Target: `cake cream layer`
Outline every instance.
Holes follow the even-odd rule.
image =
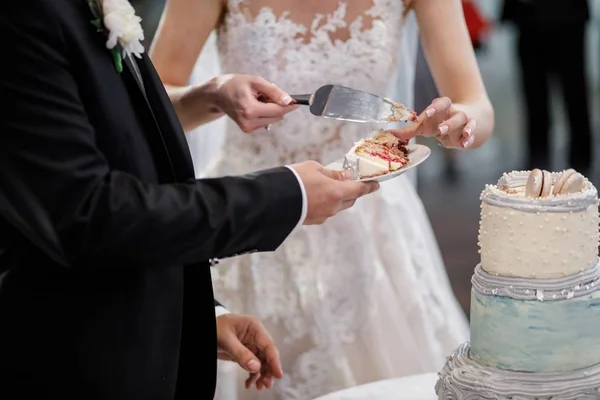
[[[368,176],[374,176],[389,172],[390,170],[390,164],[383,160],[379,159],[375,157],[364,155],[358,156],[354,153],[348,153],[347,156],[350,160],[357,161],[359,173],[361,177]],[[360,141],[358,145],[361,145]]]
[[[440,400],[597,400],[600,396],[600,365],[595,365],[587,368],[561,373],[532,373],[507,371],[485,365],[469,357],[469,344],[465,343],[458,348],[448,359],[443,369],[439,374],[439,379],[435,387],[436,393]]]
[[[374,130],[368,139],[362,139],[356,143],[346,155],[349,160],[357,161],[359,172],[361,177],[377,176],[386,173],[400,169],[404,165],[399,161],[394,161],[390,158],[386,157],[387,153],[383,151],[376,155],[370,154],[366,151],[359,151],[359,149],[368,144],[368,142],[374,139],[380,144],[386,142],[392,142],[398,140],[391,134],[381,130]]]
[[[366,142],[362,139],[356,143],[347,154],[346,157],[353,161],[357,161],[360,176],[372,176],[381,174],[389,171],[389,167],[388,163],[374,157],[370,157],[360,156],[360,157],[356,154],[356,150]]]
[[[481,218],[479,236],[482,269],[490,273],[506,276],[540,278],[548,278],[572,275],[594,266],[598,253],[598,227],[600,220],[598,213],[598,197],[596,188],[587,180],[583,192],[566,195],[559,195],[534,199],[524,196],[524,188],[529,172],[513,172],[502,177],[497,185],[488,185],[482,193]],[[555,173],[551,175],[555,181],[559,174]]]
[[[512,371],[537,372],[563,372],[582,368],[600,363],[600,266],[596,265],[593,269],[569,278],[534,280],[504,278],[491,276],[478,267],[473,278],[470,319],[471,323],[471,358],[489,366]]]

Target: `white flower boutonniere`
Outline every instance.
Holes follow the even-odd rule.
[[[116,70],[120,73],[123,69],[122,62],[125,57],[130,55],[140,58],[145,49],[141,42],[144,38],[144,34],[140,23],[142,19],[135,14],[135,10],[131,5],[128,0],[88,0],[89,5],[92,12],[95,17],[91,22],[99,31],[107,36],[106,46],[110,51],[112,55]]]

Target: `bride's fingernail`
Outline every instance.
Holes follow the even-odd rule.
[[[462,141],[462,146],[465,148],[467,148],[472,145],[474,141],[474,137],[472,136],[470,136],[470,137]]]
[[[430,117],[434,115],[436,111],[435,108],[428,108],[425,112],[428,117]]]
[[[438,129],[439,129],[440,134],[444,135],[445,134],[447,133],[449,128],[448,129],[448,125],[440,125]]]
[[[467,139],[468,138],[472,136],[472,128],[466,128],[464,131],[464,133]]]
[[[292,98],[288,95],[286,94],[281,97],[281,103],[284,105],[288,105],[292,102]]]

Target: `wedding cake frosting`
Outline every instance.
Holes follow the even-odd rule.
[[[595,265],[598,251],[598,212],[596,188],[587,180],[583,181],[581,190],[575,193],[550,195],[546,197],[532,198],[525,195],[525,185],[529,176],[529,172],[514,172],[504,175],[496,185],[487,185],[482,194],[481,219],[479,237],[482,269],[489,273],[505,276],[540,278],[547,278],[565,276],[580,272]],[[555,181],[561,175],[555,172],[552,177]]]
[[[472,280],[471,305],[471,342],[464,344],[450,356],[439,376],[436,391],[440,399],[574,400],[600,398],[600,264],[598,258],[598,190],[586,178],[572,170],[557,173],[535,170],[506,173],[496,185],[487,185],[481,195],[481,217],[479,239],[481,262],[476,268]]]
[[[600,364],[585,369],[560,373],[528,373],[511,371],[490,367],[469,357],[469,343],[464,343],[450,357],[440,374],[441,378],[436,385],[436,390],[439,399],[450,400],[598,400],[600,396]]]

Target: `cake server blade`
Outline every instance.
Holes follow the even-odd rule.
[[[310,111],[313,115],[328,118],[355,122],[372,123],[386,123],[399,120],[397,114],[398,112],[394,104],[388,100],[370,93],[338,85],[327,85],[320,87],[314,94],[296,95],[291,95],[297,104],[309,106]]]

